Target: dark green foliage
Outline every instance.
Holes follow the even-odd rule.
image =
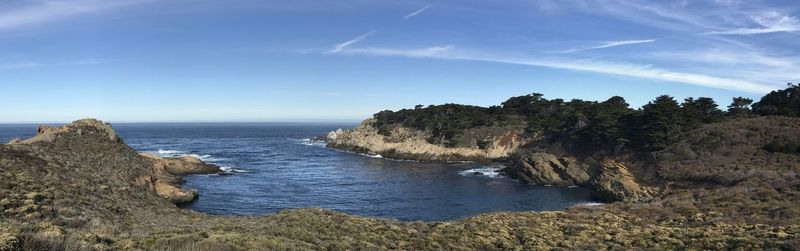
[[[745,117],[751,114],[750,106],[753,102],[753,100],[749,98],[739,97],[733,97],[731,105],[728,106],[728,112],[731,116],[738,117]]]
[[[477,127],[499,125],[503,124],[506,119],[503,114],[490,112],[492,109],[483,107],[453,104],[446,104],[437,106],[431,105],[426,108],[404,109],[396,112],[388,111],[383,111],[373,115],[376,119],[375,125],[381,134],[387,134],[390,127],[395,124],[399,124],[408,127],[431,132],[432,136],[428,139],[431,143],[443,145],[451,145],[450,140],[456,137],[466,129]]]
[[[690,131],[703,125],[726,120],[726,114],[713,99],[708,97],[687,98],[680,104],[673,97],[666,95],[660,96],[637,110],[631,109],[623,97],[615,96],[603,102],[578,100],[546,99],[540,92],[510,98],[499,106],[483,107],[451,104],[423,107],[419,104],[413,109],[405,109],[395,112],[386,110],[375,115],[376,121],[375,125],[381,133],[387,134],[393,125],[400,125],[425,131],[432,133],[429,142],[442,145],[453,146],[453,140],[468,129],[478,127],[503,126],[524,121],[526,125],[526,132],[533,135],[545,136],[551,142],[560,142],[567,151],[578,153],[592,153],[600,151],[609,155],[616,155],[623,151],[640,151],[649,152],[661,150],[680,139]],[[753,110],[762,115],[800,116],[800,86],[790,84],[787,89],[773,92],[762,98],[760,102],[753,104]],[[753,102],[751,98],[735,97],[728,109],[727,114],[733,117],[745,117],[753,115],[749,107]],[[477,142],[480,148],[485,148],[488,142]]]
[[[680,135],[685,126],[686,121],[683,116],[681,107],[673,97],[666,95],[662,95],[644,106],[636,120],[637,121],[633,126],[638,129],[636,135],[640,147],[649,151],[654,151],[663,149],[678,140]]]
[[[701,124],[720,122],[724,120],[724,112],[718,108],[718,106],[712,98],[706,97],[700,97],[696,99],[690,97],[685,99],[681,105],[686,122],[690,126],[695,126]]]
[[[795,142],[788,142],[772,141],[763,147],[766,151],[774,153],[777,152],[788,154],[796,154],[800,153],[800,144]]]
[[[787,88],[783,90],[773,91],[761,98],[761,100],[753,105],[753,111],[761,115],[779,115],[795,117],[800,116],[800,86],[789,83]]]

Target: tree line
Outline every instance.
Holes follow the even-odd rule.
[[[789,83],[786,89],[773,91],[765,95],[755,104],[753,99],[742,97],[734,97],[724,111],[712,98],[707,97],[689,98],[679,101],[668,95],[659,96],[638,109],[632,109],[623,97],[615,96],[603,101],[586,101],[578,99],[567,101],[560,99],[546,99],[540,92],[510,98],[499,106],[484,107],[454,104],[434,105],[426,107],[419,105],[412,109],[405,109],[397,111],[383,111],[374,115],[375,125],[380,132],[386,134],[394,124],[430,132],[429,142],[444,145],[454,145],[453,140],[467,129],[485,126],[504,126],[525,124],[527,134],[546,136],[552,140],[561,142],[571,151],[590,153],[600,151],[614,155],[624,151],[658,151],[675,142],[691,130],[705,124],[720,122],[731,118],[769,115],[800,116],[800,86]]]

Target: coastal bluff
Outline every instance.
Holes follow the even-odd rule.
[[[379,155],[386,158],[397,159],[408,159],[420,161],[473,161],[488,162],[507,158],[520,147],[528,142],[522,135],[522,130],[507,130],[500,128],[490,128],[486,130],[469,132],[480,139],[472,141],[479,141],[483,144],[482,148],[476,145],[450,146],[430,143],[427,139],[431,137],[430,133],[402,126],[395,126],[386,134],[381,134],[374,125],[376,119],[366,119],[355,128],[345,130],[341,129],[328,133],[324,139],[329,147],[369,155]]]
[[[201,160],[190,156],[165,158],[151,153],[140,153],[141,159],[151,168],[143,168],[135,175],[134,183],[140,186],[147,187],[166,199],[174,203],[183,203],[190,202],[196,199],[198,195],[196,191],[180,188],[182,181],[180,176],[194,174],[212,174],[222,172],[218,166],[205,163]],[[94,139],[97,143],[75,141],[70,144],[85,143],[80,145],[87,150],[96,148],[106,144],[111,144],[116,146],[127,147],[109,124],[95,119],[82,119],[59,127],[41,126],[37,129],[37,135],[25,140],[14,139],[8,144],[12,149],[23,150],[40,150],[48,144],[58,144],[70,139]]]

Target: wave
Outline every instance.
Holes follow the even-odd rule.
[[[582,203],[575,204],[575,206],[594,207],[592,206],[601,206],[605,205],[605,203],[595,202],[584,202]]]
[[[241,169],[237,169],[233,167],[227,166],[221,166],[220,169],[222,172],[227,173],[248,173],[251,171]]]
[[[210,155],[189,154],[182,154],[184,155],[180,155],[180,157],[185,156],[189,156],[197,158],[205,162],[211,162],[224,161],[229,159],[225,158],[214,157]]]
[[[164,157],[175,157],[181,154],[187,153],[185,151],[175,150],[170,150],[158,149],[156,152],[159,156]]]
[[[417,163],[421,161],[410,159],[400,159],[383,157],[383,156],[379,154],[373,155],[351,151],[335,148],[326,148],[328,149],[339,152],[358,155],[366,157],[376,158],[393,161],[400,162],[413,162]]]
[[[221,158],[206,154],[195,154],[180,150],[158,149],[155,153],[162,157],[180,157],[189,156],[197,158],[205,162],[213,162],[224,161],[228,158]]]
[[[309,138],[305,139],[302,139],[298,142],[301,144],[309,146],[317,146],[324,147],[328,144],[326,142],[318,140],[314,140]]]
[[[504,168],[501,166],[485,166],[483,167],[475,168],[459,171],[459,175],[466,176],[483,176],[491,178],[498,178],[503,176],[502,172],[500,171]]]

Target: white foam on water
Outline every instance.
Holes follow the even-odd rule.
[[[173,157],[186,153],[185,151],[175,150],[170,150],[158,149],[156,152],[159,156],[164,157]]]
[[[310,146],[317,146],[324,147],[328,144],[326,142],[317,140],[307,139],[302,139],[301,141],[300,139],[300,144]]]
[[[233,167],[227,166],[221,166],[220,169],[222,172],[229,173],[249,173],[249,171],[241,169],[237,169]]]
[[[205,162],[214,162],[228,160],[225,158],[220,158],[211,156],[213,155],[203,154],[191,154],[186,151],[178,150],[172,150],[158,149],[155,153],[162,157],[180,157],[189,156],[197,158]]]
[[[205,162],[212,162],[228,160],[225,158],[220,158],[214,157],[210,155],[190,154],[182,154],[178,156],[189,156],[197,158]]]
[[[605,205],[605,203],[593,202],[582,202],[584,203],[579,203],[574,206],[584,206],[588,207],[599,206]]]
[[[500,171],[504,168],[501,166],[483,166],[485,167],[481,167],[469,169],[461,171],[458,171],[459,175],[466,176],[484,176],[492,178],[497,178],[502,177],[503,173]]]

